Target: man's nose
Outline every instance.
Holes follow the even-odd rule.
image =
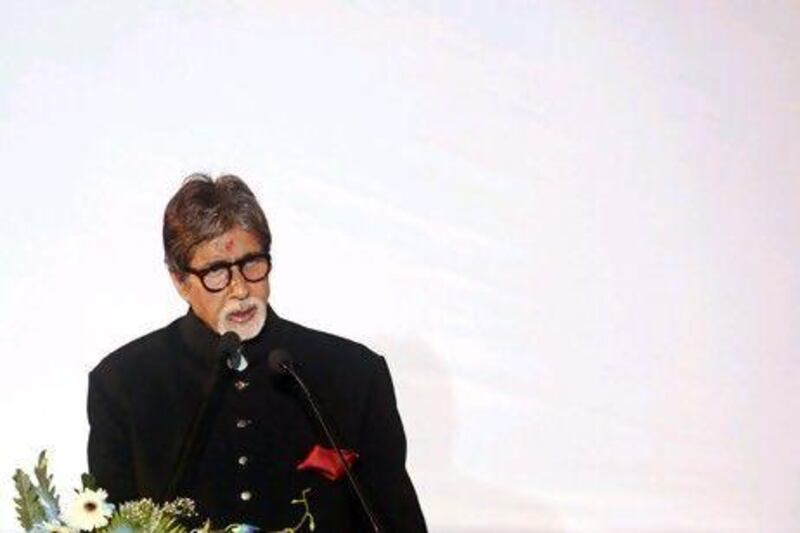
[[[233,267],[231,274],[232,277],[230,282],[231,294],[234,297],[238,299],[243,299],[249,296],[249,285],[242,275],[238,267]]]

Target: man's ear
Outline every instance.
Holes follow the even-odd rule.
[[[170,276],[175,287],[181,298],[188,302],[189,302],[188,295],[189,297],[189,284],[188,277],[184,274],[171,271]]]

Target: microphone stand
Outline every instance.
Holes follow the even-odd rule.
[[[222,354],[215,363],[212,373],[213,382],[209,391],[204,397],[192,420],[192,422],[183,439],[174,471],[169,483],[162,497],[162,501],[170,501],[177,497],[180,484],[184,477],[189,464],[193,462],[200,450],[199,446],[206,443],[199,438],[203,429],[211,417],[209,410],[210,406],[216,403],[222,391],[222,387],[225,380],[225,366],[232,368],[239,365],[239,361],[231,362],[236,358],[242,358],[238,346],[234,354]]]
[[[379,533],[383,531],[379,524],[378,518],[367,501],[360,486],[352,472],[338,444],[320,411],[310,391],[306,386],[304,382],[295,371],[292,364],[287,361],[279,362],[280,369],[291,376],[300,387],[308,402],[312,409],[317,420],[320,424],[326,437],[336,452],[340,462],[344,469],[350,484],[356,494],[362,508],[369,519],[371,527],[375,533]]]

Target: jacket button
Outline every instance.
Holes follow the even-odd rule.
[[[243,501],[248,501],[252,499],[252,493],[249,491],[244,491],[240,493],[240,499]]]
[[[242,466],[246,466],[249,461],[249,459],[247,456],[243,455],[238,458],[238,464]]]
[[[252,423],[252,420],[248,419],[238,419],[236,423],[236,427],[240,429],[246,428],[248,426]]]
[[[234,384],[235,388],[240,391],[246,388],[249,384],[247,381],[241,380],[237,380]]]

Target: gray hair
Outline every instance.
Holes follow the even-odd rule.
[[[187,177],[178,191],[170,200],[164,213],[163,232],[163,240],[165,255],[165,262],[171,272],[184,276],[190,262],[195,247],[203,242],[213,239],[238,226],[255,234],[270,262],[271,233],[265,216],[255,196],[243,180],[233,175],[223,175],[214,180],[207,174],[196,173]]]

